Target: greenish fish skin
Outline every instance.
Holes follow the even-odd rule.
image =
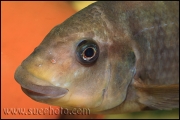
[[[179,2],[142,2],[132,1],[130,2],[98,2],[94,3],[72,16],[61,24],[54,27],[46,36],[37,48],[31,53],[29,57],[25,59],[15,72],[15,80],[21,85],[24,92],[34,100],[48,104],[64,107],[71,109],[75,107],[89,108],[93,113],[117,113],[132,112],[150,109],[156,109],[167,110],[175,108],[179,108]],[[91,39],[95,41],[99,48],[99,55],[96,62],[89,66],[81,64],[76,58],[76,50],[78,42],[85,39]]]

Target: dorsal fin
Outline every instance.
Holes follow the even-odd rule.
[[[137,91],[137,94],[139,98],[138,101],[143,104],[146,105],[151,108],[163,110],[169,110],[175,108],[179,108],[179,84],[165,85],[147,85],[137,82],[135,82],[134,85]]]

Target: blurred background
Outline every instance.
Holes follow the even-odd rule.
[[[50,106],[45,104],[39,103],[31,99],[24,94],[21,89],[19,84],[14,80],[14,73],[16,69],[27,56],[33,51],[36,46],[38,46],[48,32],[56,25],[61,23],[69,17],[88,5],[95,1],[88,1],[84,2],[82,1],[68,2],[62,1],[64,2],[42,2],[44,1],[38,2],[32,2],[24,1],[26,2],[1,1],[1,34],[2,35],[1,40],[1,56],[2,60],[1,65],[2,65],[1,72],[2,75],[1,80],[1,111],[1,118],[47,118],[51,119],[61,117],[58,115],[22,115],[17,113],[13,115],[5,110],[9,109],[18,108],[26,108],[24,109],[33,108],[47,108]],[[100,114],[98,118],[144,118],[142,119],[149,118],[179,118],[179,109],[169,111],[149,111],[133,113],[129,114],[107,115],[102,116]],[[59,107],[51,106],[54,108],[58,108]]]

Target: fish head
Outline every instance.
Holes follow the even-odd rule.
[[[130,83],[134,74],[134,62],[135,57],[131,47],[127,42],[122,42],[123,40],[118,41],[119,38],[113,37],[117,33],[110,30],[110,26],[105,22],[100,14],[103,14],[96,5],[95,7],[90,7],[74,15],[63,23],[54,27],[46,36],[39,46],[35,48],[33,52],[27,57],[17,69],[15,73],[15,80],[21,85],[22,89],[28,96],[37,101],[52,105],[64,107],[71,109],[75,107],[88,108],[94,111],[101,111],[112,108],[122,103],[125,99],[128,86]]]

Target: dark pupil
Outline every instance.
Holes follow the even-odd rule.
[[[85,55],[87,57],[92,57],[94,54],[94,50],[92,48],[88,48],[87,50],[86,48]]]

